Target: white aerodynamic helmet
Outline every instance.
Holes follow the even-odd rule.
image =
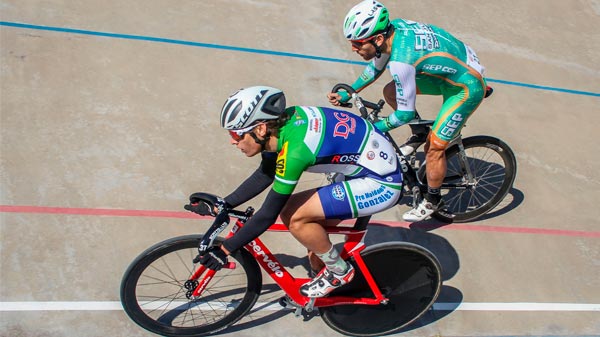
[[[377,1],[371,0],[365,0],[353,7],[346,16],[343,26],[344,36],[349,40],[363,40],[386,31],[389,25],[389,14],[387,9],[384,5]]]
[[[220,118],[222,127],[228,130],[240,130],[247,129],[263,121],[277,119],[282,115],[285,110],[286,104],[284,93],[280,90],[272,87],[264,86],[254,86],[239,90],[230,96],[225,103],[222,109]]]

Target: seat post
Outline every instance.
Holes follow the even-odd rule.
[[[369,222],[371,218],[371,214],[367,216],[359,217],[357,218],[353,227],[354,230],[361,230],[361,231],[366,229]]]

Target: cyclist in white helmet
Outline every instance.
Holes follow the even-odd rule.
[[[423,201],[416,208],[404,213],[403,218],[407,221],[418,221],[426,219],[444,204],[439,193],[446,170],[445,150],[451,140],[459,134],[468,117],[476,110],[486,94],[487,88],[483,73],[484,69],[472,49],[444,30],[432,25],[401,19],[390,20],[388,11],[384,5],[377,1],[369,0],[357,4],[348,12],[343,25],[344,36],[350,41],[352,50],[369,62],[364,71],[352,85],[353,89],[359,92],[372,83],[389,67],[392,79],[384,88],[383,94],[386,101],[394,111],[391,115],[377,122],[374,126],[385,132],[407,123],[415,117],[416,94],[443,95],[443,103],[430,133],[419,135],[416,127],[406,144],[426,142],[425,147],[427,164],[426,171],[428,190]],[[328,94],[329,101],[334,105],[347,102],[350,97],[345,91]]]
[[[301,287],[302,294],[311,297],[323,297],[334,289],[351,281],[354,275],[354,267],[341,259],[323,227],[337,225],[343,220],[372,214],[394,206],[401,195],[402,177],[397,157],[391,144],[382,133],[365,120],[349,112],[337,109],[302,106],[285,107],[285,96],[280,90],[263,85],[241,89],[227,99],[221,113],[221,126],[230,131],[231,143],[249,157],[261,154],[262,160],[259,168],[232,193],[222,200],[231,207],[235,207],[251,199],[272,185],[261,208],[234,236],[224,241],[221,247],[216,247],[203,256],[200,262],[210,268],[218,270],[226,263],[228,254],[245,246],[269,228],[276,220],[279,214],[294,237],[308,249],[311,266],[318,273],[314,279]],[[346,176],[346,180],[314,189],[293,193],[304,171],[324,173],[340,173]],[[186,209],[201,214],[213,213],[199,204],[194,205],[192,194]]]

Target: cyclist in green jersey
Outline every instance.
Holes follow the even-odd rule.
[[[386,102],[395,110],[392,114],[376,123],[376,127],[385,132],[407,123],[415,117],[415,103],[417,94],[442,95],[443,103],[430,133],[422,136],[414,133],[406,143],[426,141],[425,147],[427,164],[426,171],[428,190],[423,201],[415,208],[405,213],[402,218],[407,221],[418,221],[426,219],[442,205],[440,188],[447,169],[445,150],[452,139],[457,136],[466,121],[483,100],[486,90],[486,82],[483,75],[484,70],[472,49],[444,30],[432,25],[402,19],[390,20],[388,11],[384,5],[376,1],[368,0],[360,3],[351,9],[346,16],[343,27],[345,37],[351,42],[352,50],[365,60],[370,62],[360,76],[351,86],[359,92],[374,81],[389,67],[392,79],[384,88],[383,93]],[[330,101],[333,105],[347,102],[350,97],[345,91],[327,94]]]
[[[381,131],[365,120],[349,112],[337,109],[302,106],[285,107],[285,97],[281,90],[264,86],[256,86],[239,90],[226,101],[221,113],[221,125],[230,132],[232,143],[249,158],[261,153],[262,159],[260,167],[232,193],[223,199],[222,203],[235,207],[251,199],[272,185],[261,208],[234,236],[224,241],[222,246],[210,249],[199,261],[211,269],[220,269],[227,261],[227,254],[243,247],[260,235],[280,216],[294,237],[316,255],[309,254],[312,268],[320,271],[315,278],[301,287],[301,292],[308,297],[322,297],[338,287],[351,281],[354,275],[354,268],[341,258],[323,227],[338,225],[342,220],[373,214],[394,206],[400,198],[402,191],[402,175],[394,148]],[[340,173],[346,176],[344,180],[314,189],[292,193],[304,171],[322,173]],[[202,214],[215,213],[202,205],[195,203],[193,194],[186,209]]]

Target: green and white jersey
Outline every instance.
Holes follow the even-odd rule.
[[[437,123],[434,132],[438,137],[447,141],[453,138],[460,128],[448,128],[447,124],[454,118],[464,122],[480,103],[485,92],[484,67],[480,64],[477,56],[471,48],[446,31],[433,25],[408,20],[396,19],[391,22],[394,32],[390,54],[383,53],[372,60],[352,86],[356,91],[364,88],[380,76],[387,66],[395,84],[397,109],[391,116],[375,125],[384,131],[388,131],[410,121],[414,117],[416,98],[416,94],[444,95],[444,103],[436,119]]]
[[[384,135],[371,124],[358,116],[346,111],[320,107],[295,106],[287,109],[286,113],[290,114],[291,118],[280,130],[278,144],[278,155],[276,163],[276,172],[273,190],[281,194],[291,194],[297,184],[300,177],[304,171],[323,173],[338,172],[350,177],[355,178],[367,176],[383,177],[398,170],[398,163],[394,148]]]
[[[417,93],[432,94],[441,94],[441,87],[454,87],[463,83],[463,75],[468,72],[481,78],[484,70],[472,49],[446,31],[433,25],[407,20],[398,19],[391,21],[395,33],[392,42],[391,54],[383,54],[378,58],[373,59],[359,78],[352,86],[358,90],[369,84],[382,73],[389,64],[390,73],[396,85],[398,110],[415,111],[415,98]]]

